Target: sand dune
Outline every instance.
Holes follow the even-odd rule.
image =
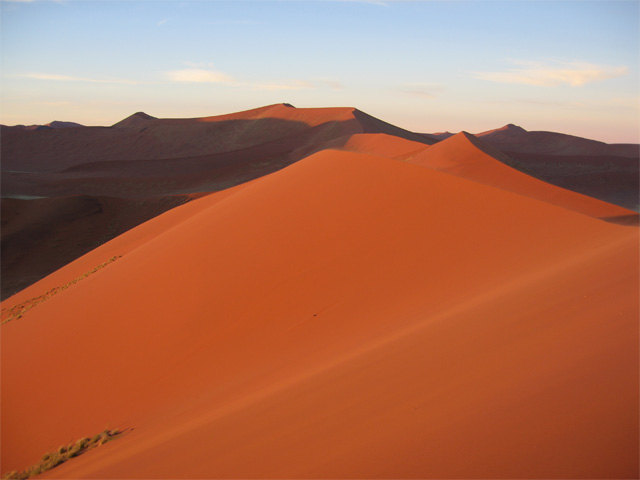
[[[316,128],[313,140],[317,143],[349,134],[360,133],[387,133],[428,144],[434,141],[394,126],[351,108],[296,108],[282,104],[278,104],[242,112],[212,117],[188,119],[157,119],[140,112],[111,127],[84,127],[80,133],[75,129],[54,129],[36,132],[9,129],[2,137],[3,170],[45,173],[56,172],[88,162],[129,161],[165,159],[175,159],[217,154],[244,149],[300,134],[312,128]]]
[[[473,134],[490,145],[503,151],[531,154],[551,155],[608,156],[617,156],[637,159],[640,155],[640,146],[636,144],[611,144],[566,134],[546,131],[528,131],[521,127],[513,124],[508,124],[503,127]],[[424,134],[436,140],[444,140],[453,135],[449,132],[440,132],[442,133]]]
[[[42,478],[249,478],[261,477],[532,478],[636,477],[638,473],[638,230],[608,223],[506,189],[530,188],[520,177],[507,175],[495,158],[479,159],[492,171],[483,178],[470,163],[468,179],[399,161],[346,151],[325,150],[270,175],[180,206],[112,240],[2,303],[4,319],[9,308],[70,281],[117,254],[121,258],[2,326],[2,470],[22,467],[58,445],[108,427],[135,428],[127,435],[51,471]],[[449,144],[468,143],[458,153],[478,150],[464,135]],[[370,148],[366,136],[351,145]],[[428,161],[447,161],[432,153]]]
[[[613,219],[617,217],[624,218],[635,215],[632,211],[552,185],[522,172],[523,166],[508,156],[498,151],[472,135],[462,132],[426,149],[409,160],[412,163],[442,171],[487,185],[540,200],[597,218]]]
[[[475,134],[477,138],[501,151],[514,161],[513,166],[548,183],[596,198],[637,212],[640,207],[639,189],[640,167],[640,146],[636,144],[610,144],[568,135],[551,132],[529,132],[516,125],[510,124],[500,128]],[[454,135],[448,132],[433,134],[424,134],[435,140],[444,140]]]
[[[28,229],[29,237],[22,235],[20,242],[11,242],[3,232],[3,263],[8,267],[3,269],[2,299],[7,297],[107,240],[150,218],[150,211],[155,215],[185,201],[185,195],[222,190],[274,172],[332,144],[337,138],[339,143],[348,142],[351,135],[363,132],[386,132],[388,147],[384,150],[380,141],[374,146],[384,154],[403,153],[401,144],[409,144],[411,149],[424,147],[428,140],[365,114],[353,108],[316,108],[300,109],[281,104],[226,115],[192,119],[158,119],[139,111],[110,128],[94,127],[48,131],[3,133],[2,150],[2,197],[62,197],[68,200],[42,199],[3,202],[3,218],[5,230],[16,230],[10,224],[18,218],[33,218],[33,213],[45,203],[48,218],[64,218],[65,226],[53,227],[54,222],[40,218]],[[92,203],[96,209],[106,201],[110,204],[109,219],[102,215],[85,215],[77,202]],[[51,239],[65,253],[52,255],[48,243]],[[83,229],[66,229],[69,222],[83,225]],[[141,211],[138,215],[130,211],[136,203]],[[400,138],[417,138],[422,144]],[[60,211],[52,211],[54,204]]]
[[[509,124],[501,128],[475,134],[487,143],[502,150],[524,153],[530,153],[552,155],[581,155],[585,156],[598,155],[612,155],[633,158],[637,158],[640,154],[640,147],[636,144],[608,144],[601,142],[570,135],[545,131],[528,131],[516,125]]]
[[[363,153],[406,161],[414,156],[430,147],[427,145],[387,134],[355,134],[336,139],[325,143],[320,146],[323,149],[337,149],[359,153]]]

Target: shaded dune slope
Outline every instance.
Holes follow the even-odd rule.
[[[549,183],[636,211],[640,210],[640,158],[634,158],[609,155],[564,155],[560,156],[506,151],[508,155],[537,177]]]
[[[102,478],[397,477],[401,478],[630,477],[638,474],[638,229],[610,224],[524,196],[419,166],[368,155],[328,149],[276,173],[178,207],[106,243],[3,303],[4,309],[77,276],[114,255],[123,257],[2,327],[2,471],[24,466],[59,444],[109,426],[136,428],[129,435],[51,471],[43,478]]]
[[[475,134],[487,143],[502,150],[524,153],[530,153],[552,155],[572,155],[589,156],[608,155],[635,158],[640,157],[640,145],[634,144],[611,144],[566,134],[544,131],[528,131],[516,125],[510,124],[500,128]]]
[[[7,298],[122,233],[168,210],[191,200],[195,195],[177,195],[162,197],[151,197],[133,200],[110,197],[79,196],[46,198],[26,200],[5,198],[1,200],[2,234],[1,238],[2,286],[2,298]]]

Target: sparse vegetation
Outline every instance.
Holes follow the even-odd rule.
[[[82,454],[91,449],[103,445],[123,433],[121,430],[106,430],[101,433],[96,435],[91,438],[84,437],[73,443],[61,446],[55,451],[50,453],[44,454],[40,462],[22,471],[11,471],[2,476],[2,480],[24,480],[35,476],[52,469],[72,458]]]
[[[95,267],[81,276],[64,285],[52,289],[37,297],[28,300],[14,306],[9,310],[7,318],[1,323],[4,324],[13,320],[21,318],[23,314],[32,308],[50,298],[54,295],[72,286],[108,265],[122,256],[114,256],[105,262]]]

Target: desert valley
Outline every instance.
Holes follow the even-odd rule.
[[[613,144],[547,131],[528,131],[513,124],[480,133],[414,133],[353,108],[296,108],[289,104],[276,104],[240,112],[201,118],[156,118],[140,111],[109,127],[89,127],[66,121],[34,126],[2,126],[1,468],[5,478],[89,478],[93,479],[208,478],[639,478],[639,145]],[[80,451],[48,471],[33,469],[66,446],[94,436],[111,441]]]

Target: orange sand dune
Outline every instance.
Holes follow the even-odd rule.
[[[426,149],[409,160],[412,163],[442,171],[488,185],[543,201],[594,217],[612,219],[617,217],[624,218],[637,216],[636,212],[555,186],[524,173],[516,168],[524,169],[518,162],[491,147],[479,139],[465,132],[462,132]]]
[[[11,210],[3,219],[32,217],[35,208],[45,204],[47,215],[25,230],[30,233],[25,242],[17,241],[3,251],[3,279],[2,298],[24,287],[107,240],[149,218],[149,211],[158,214],[180,203],[158,199],[222,190],[276,171],[289,165],[339,139],[363,132],[386,132],[389,145],[416,144],[411,149],[423,147],[429,140],[369,116],[353,108],[297,108],[281,104],[220,116],[190,119],[160,119],[138,112],[110,128],[86,127],[38,131],[3,128],[2,155],[2,192],[4,197],[63,197],[67,199],[8,200],[3,210]],[[56,226],[53,218],[65,219],[63,223],[83,224],[78,237],[62,225]],[[109,197],[109,215],[102,215],[104,197]],[[54,248],[65,252],[51,256],[50,239]],[[140,206],[141,213],[131,212],[134,205]],[[421,144],[403,138],[416,138]],[[391,153],[395,146],[383,150]],[[378,141],[377,149],[383,148]]]
[[[123,257],[2,326],[2,471],[23,467],[59,444],[112,427],[135,428],[129,434],[52,470],[42,478],[375,478],[537,478],[636,477],[638,473],[638,229],[603,222],[524,196],[411,164],[350,152],[324,151],[259,180],[179,206],[102,246],[1,304],[4,309],[77,277],[116,254]]]
[[[355,134],[339,138],[322,145],[323,149],[337,149],[359,153],[363,153],[406,161],[414,156],[430,147],[427,145],[387,134],[368,134]]]

